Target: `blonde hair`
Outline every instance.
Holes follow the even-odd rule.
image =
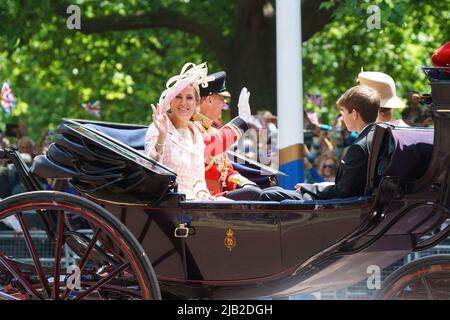
[[[196,107],[195,111],[198,113],[200,109],[199,105],[200,103],[200,95],[199,86],[197,83],[193,82],[194,83],[190,83],[186,88],[190,86],[191,87],[194,89],[194,97],[196,101]],[[171,112],[171,106],[172,100],[169,104],[169,108],[168,108],[167,112]]]
[[[165,101],[168,96],[170,96],[173,90],[178,90],[178,86],[182,85],[184,90],[185,86],[184,85],[185,81],[188,80],[190,85],[194,88],[195,94],[195,98],[198,106],[200,102],[200,96],[199,83],[206,83],[207,79],[207,69],[206,62],[196,65],[189,62],[184,65],[181,70],[180,74],[172,77],[166,82],[166,88],[161,94],[159,100],[159,104],[164,106],[163,110],[168,112],[167,105],[170,109],[170,105],[171,101]]]
[[[197,105],[199,105],[200,101],[200,92],[199,85],[195,82],[194,82],[189,85],[194,88],[195,94],[195,98],[197,102]]]

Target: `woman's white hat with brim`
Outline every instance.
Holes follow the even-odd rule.
[[[405,104],[396,94],[396,88],[395,83],[392,77],[386,74],[381,72],[367,71],[363,71],[358,74],[358,80],[360,85],[364,85],[371,88],[375,90],[379,93],[381,99],[380,104],[380,108],[404,108]]]
[[[159,101],[159,105],[163,113],[167,111],[170,107],[170,103],[175,97],[178,94],[182,91],[193,82],[198,82],[196,83],[203,86],[207,86],[209,81],[207,75],[208,70],[206,62],[202,63],[198,65],[189,62],[184,65],[181,70],[180,74],[172,77],[168,80],[166,84],[166,88],[161,94]]]

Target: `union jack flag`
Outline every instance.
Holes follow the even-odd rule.
[[[314,105],[318,107],[322,107],[323,105],[323,97],[320,95],[306,95],[306,100]]]
[[[85,103],[82,104],[82,106],[88,113],[93,115],[97,117],[100,117],[101,107],[100,103],[98,100],[93,103],[89,102]]]
[[[308,118],[311,122],[311,123],[319,125],[319,119],[317,113],[312,111],[307,111],[306,113]]]
[[[1,96],[1,102],[4,112],[4,113],[9,114],[12,112],[12,108],[16,105],[16,101],[14,97],[8,81],[6,79],[3,84],[1,91],[0,98]]]

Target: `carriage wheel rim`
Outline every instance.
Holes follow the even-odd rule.
[[[420,269],[413,273],[406,275],[402,277],[383,295],[383,299],[387,299],[393,296],[405,287],[414,280],[422,278],[427,275],[431,273],[447,272],[450,271],[450,266],[440,265],[433,265],[431,266],[426,266]]]
[[[94,215],[80,208],[70,205],[56,201],[50,202],[32,202],[20,205],[13,206],[6,209],[0,212],[0,217],[6,215],[15,211],[23,210],[34,206],[40,207],[51,206],[58,206],[66,209],[70,211],[74,211],[81,214],[84,214],[97,223],[113,236],[114,239],[122,246],[126,253],[130,258],[134,270],[139,270],[139,265],[136,259],[128,246],[121,237],[119,237],[116,233],[110,226],[106,224]],[[143,299],[148,299],[152,298],[152,296],[146,285],[141,285]],[[139,272],[135,272],[141,283],[145,283],[145,280]],[[144,252],[141,254],[145,254]]]

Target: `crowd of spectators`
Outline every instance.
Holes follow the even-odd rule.
[[[428,127],[433,124],[432,114],[430,109],[423,106],[422,102],[422,98],[418,92],[413,91],[408,94],[407,101],[407,106],[402,112],[402,118],[409,126]]]

